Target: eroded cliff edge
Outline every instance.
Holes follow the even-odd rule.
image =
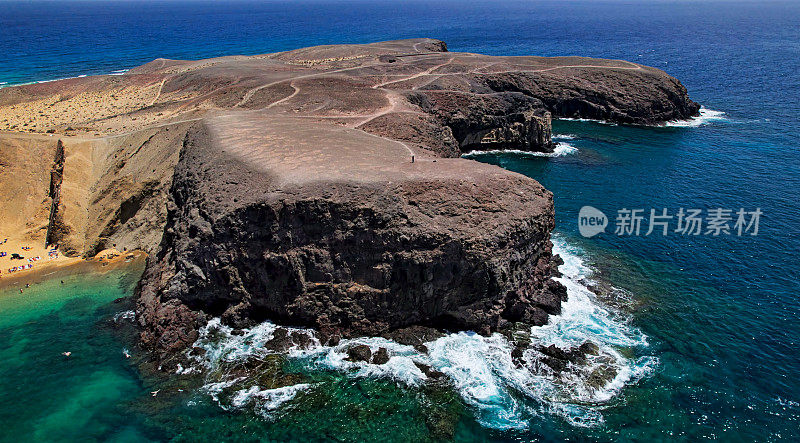
[[[359,45],[332,45],[258,56],[237,56],[198,61],[157,60],[119,76],[100,76],[0,89],[0,121],[4,130],[56,134],[65,141],[64,187],[67,191],[63,243],[86,255],[109,245],[152,251],[137,297],[143,344],[165,357],[192,344],[198,327],[215,315],[239,326],[263,320],[312,326],[330,334],[379,334],[411,324],[487,332],[517,321],[540,325],[559,310],[565,289],[551,279],[558,260],[552,257],[549,236],[553,226],[553,197],[534,180],[496,167],[458,158],[462,152],[478,149],[551,150],[550,121],[559,117],[593,118],[623,123],[652,124],[695,116],[699,109],[680,82],[659,70],[623,61],[580,58],[502,57],[447,52],[444,43],[429,38]],[[30,136],[37,143],[55,143],[54,138]]]
[[[197,326],[218,315],[227,323],[241,327],[268,319],[290,324],[312,326],[324,332],[348,335],[377,335],[399,327],[421,324],[450,329],[496,330],[509,320],[543,324],[548,314],[558,312],[564,288],[548,279],[554,272],[549,235],[554,223],[552,195],[534,180],[492,166],[455,159],[421,158],[412,163],[405,149],[395,142],[376,139],[360,132],[319,124],[306,129],[318,139],[302,145],[287,137],[276,141],[265,156],[259,136],[288,130],[297,123],[291,119],[264,122],[239,118],[234,122],[227,118],[210,119],[199,125],[184,146],[170,193],[167,227],[158,254],[152,257],[141,285],[138,313],[145,330],[143,343],[168,352],[193,343]],[[259,137],[234,142],[231,137],[247,128]],[[334,137],[340,147],[351,148],[327,152],[325,138]],[[289,152],[302,161],[271,162]]]

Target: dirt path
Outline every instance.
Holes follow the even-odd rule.
[[[362,120],[352,125],[353,128],[357,128],[366,124],[375,119],[390,113],[401,112],[413,113],[418,114],[422,114],[421,112],[411,109],[399,95],[386,90],[386,97],[390,104],[389,106],[370,114],[364,115]]]
[[[546,72],[560,69],[571,68],[583,68],[606,69],[636,70],[642,70],[643,67],[630,62],[622,61],[632,66],[615,66],[593,65],[565,65],[541,69],[521,70],[520,69],[489,72],[485,72],[475,71],[476,74],[489,75],[495,74],[529,72]],[[445,76],[449,74],[441,74]]]
[[[294,89],[294,92],[290,95],[284,98],[274,102],[264,108],[264,109],[268,109],[285,102],[296,96],[300,91],[300,88],[294,85],[294,81],[290,82],[290,86]]]
[[[344,68],[320,72],[316,72],[304,75],[292,77],[274,81],[269,83],[252,88],[245,94],[240,102],[236,104],[233,108],[239,108],[249,101],[257,92],[263,89],[280,84],[285,82],[327,75],[336,73],[362,69],[363,69],[372,65],[367,64],[362,66]]]
[[[150,102],[148,106],[153,106],[157,101],[159,99],[162,92],[163,87],[168,77],[164,77],[161,81],[156,95],[152,101]]]
[[[416,74],[411,75],[400,79],[381,83],[372,87],[375,89],[378,89],[390,84],[402,82],[406,81],[423,76],[432,74],[436,70],[451,63],[454,59],[454,57],[450,57],[447,62],[437,65],[431,68]]]
[[[416,156],[415,152],[404,142],[386,137],[377,135],[363,130],[364,129],[356,128],[358,130],[369,136],[391,142],[397,144],[401,145],[408,153],[410,157],[409,156],[409,161],[411,161],[411,158]]]

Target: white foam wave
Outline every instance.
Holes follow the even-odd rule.
[[[715,121],[721,121],[728,120],[723,111],[716,111],[701,107],[699,116],[684,120],[675,120],[665,123],[665,126],[670,127],[697,127],[711,123]]]
[[[274,353],[265,347],[266,343],[272,339],[279,326],[267,321],[249,329],[245,329],[235,335],[232,328],[222,324],[218,317],[208,322],[200,331],[199,337],[194,346],[205,350],[204,356],[193,356],[192,359],[210,369],[217,369],[221,364],[246,360],[253,357],[260,358]],[[321,348],[320,344],[312,330],[300,328],[286,328],[287,331],[307,336],[310,344],[303,346],[294,344],[288,351],[290,355],[299,355],[303,353],[304,348]]]
[[[495,155],[500,154],[511,154],[520,156],[535,157],[559,157],[572,154],[578,151],[578,148],[564,142],[560,142],[556,144],[553,152],[535,152],[511,149],[507,150],[485,150],[487,151],[474,150],[462,155],[463,158],[471,158],[483,155],[491,154]]]
[[[113,319],[115,323],[118,323],[122,321],[133,321],[135,318],[135,311],[131,310],[127,310],[125,311],[121,311],[114,315]]]
[[[619,395],[624,386],[634,383],[652,371],[658,363],[656,358],[648,356],[633,358],[627,350],[644,350],[648,345],[646,337],[619,315],[601,305],[590,290],[592,273],[583,258],[584,252],[556,236],[553,240],[555,252],[564,259],[560,281],[567,287],[568,299],[562,306],[562,314],[551,317],[548,325],[530,328],[530,345],[524,348],[521,359],[512,358],[515,345],[499,333],[486,337],[470,332],[452,333],[426,344],[427,353],[378,336],[343,340],[334,346],[323,346],[309,329],[285,328],[295,333],[305,334],[309,340],[291,346],[286,356],[301,364],[305,371],[336,371],[354,378],[367,377],[391,380],[410,389],[425,383],[429,378],[423,370],[426,366],[445,375],[483,426],[498,429],[518,429],[527,427],[532,419],[545,415],[556,415],[575,426],[593,426],[603,422],[602,409],[607,402]],[[228,364],[244,362],[252,358],[260,359],[273,353],[265,346],[279,327],[269,322],[236,333],[216,319],[202,329],[196,345],[206,351],[202,357],[195,357],[196,363],[207,370],[216,371]],[[237,373],[227,378],[210,380],[203,389],[224,408],[239,408],[251,405],[258,414],[269,418],[300,391],[309,389],[309,385],[301,384],[274,389],[261,389],[258,385],[248,386],[246,380]],[[556,371],[548,366],[544,348],[553,345],[561,349],[571,349],[587,342],[596,344],[596,352],[586,353],[585,360],[566,363],[566,369]],[[381,347],[387,351],[390,360],[383,364],[347,360],[347,350],[356,345],[367,345],[375,354]]]
[[[613,126],[617,126],[617,123],[612,122],[604,120],[597,119],[581,118],[559,117],[558,116],[557,120],[570,121],[585,122],[589,122]]]
[[[573,140],[579,137],[573,134],[553,134],[552,136],[552,140]]]
[[[107,74],[83,74],[79,75],[53,79],[41,80],[19,83],[12,84],[8,84],[8,82],[0,82],[0,88],[6,87],[30,85],[39,84],[71,79],[82,78],[88,77],[90,75],[123,75],[130,70],[128,69],[119,69],[111,72]]]
[[[664,123],[663,126],[670,127],[697,127],[709,124],[716,121],[723,121],[728,120],[724,112],[712,110],[702,107],[701,108],[698,116],[682,120],[674,120]],[[558,120],[584,122],[589,122],[613,126],[617,126],[617,124],[609,121],[594,119],[582,118],[573,118],[559,117]],[[649,125],[643,125],[631,124],[631,126],[651,126]],[[553,138],[555,139],[559,136],[555,136]]]
[[[311,357],[309,366],[346,372],[353,377],[372,377],[389,378],[407,386],[418,386],[428,378],[415,363],[429,364],[428,358],[410,346],[402,345],[381,337],[366,337],[353,339],[343,340],[337,345],[332,347],[322,347],[305,352],[304,355]],[[347,360],[347,350],[351,347],[358,345],[368,345],[373,354],[381,348],[386,349],[390,357],[385,364],[379,365],[362,362],[352,362]]]
[[[227,410],[230,408],[225,403],[221,402],[219,397],[222,392],[226,389],[232,387],[236,383],[240,381],[245,379],[245,377],[237,377],[231,379],[215,382],[208,383],[203,386],[202,389],[204,391],[208,394],[219,404],[221,408]]]
[[[516,368],[511,358],[512,347],[502,335],[494,334],[488,338],[472,333],[463,332],[443,337],[429,344],[429,351],[434,367],[449,376],[464,401],[475,409],[478,421],[484,426],[497,429],[518,429],[527,427],[529,418],[536,415],[536,411],[514,392],[520,391],[532,398],[540,397],[538,390],[547,387],[536,383],[534,374],[527,370]]]
[[[253,406],[257,413],[266,418],[274,418],[273,415],[280,407],[291,400],[293,400],[298,393],[307,389],[311,385],[307,384],[298,384],[294,385],[271,389],[260,389],[259,386],[252,386],[247,389],[243,389],[236,391],[232,398],[230,403],[232,407],[238,409],[247,406]]]
[[[557,143],[553,153],[550,156],[556,157],[565,155],[572,154],[578,151],[579,149],[567,143],[563,142]]]
[[[500,333],[487,337],[466,333],[452,334],[428,344],[432,366],[448,375],[453,381],[466,402],[476,408],[478,419],[484,426],[501,429],[525,427],[531,418],[542,413],[558,415],[575,426],[592,426],[602,422],[601,406],[617,395],[624,386],[636,382],[655,368],[658,362],[654,357],[626,358],[619,350],[623,348],[639,348],[648,346],[646,337],[615,314],[601,306],[586,285],[591,274],[578,249],[570,246],[562,239],[554,237],[554,252],[560,254],[566,262],[559,268],[563,275],[559,280],[568,288],[568,301],[563,304],[561,315],[551,317],[550,322],[544,326],[530,328],[531,346],[524,351],[523,356],[526,364],[521,367],[515,365],[511,356],[513,347]],[[588,341],[598,345],[597,355],[588,355],[584,365],[569,365],[567,370],[557,373],[542,363],[543,355],[538,349],[552,345],[562,349],[574,348]],[[604,373],[613,375],[610,380],[598,376]],[[529,402],[520,401],[520,396],[533,401]]]
[[[579,248],[569,244],[560,237],[554,235],[553,240],[554,247],[553,252],[561,256],[565,263],[559,269],[564,276],[557,280],[567,287],[568,299],[562,306],[562,315],[552,317],[554,321],[533,331],[542,341],[561,347],[570,347],[588,339],[621,347],[646,347],[648,344],[644,335],[628,325],[624,319],[599,304],[594,293],[587,287],[591,284],[592,269],[585,264],[583,257],[585,252]]]

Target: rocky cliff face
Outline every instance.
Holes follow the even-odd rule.
[[[549,278],[556,273],[549,235],[554,223],[552,195],[534,180],[490,166],[459,159],[419,160],[397,157],[405,171],[397,175],[389,173],[384,181],[373,180],[371,172],[359,182],[341,182],[327,174],[290,178],[286,169],[252,163],[249,153],[220,142],[224,130],[212,124],[199,127],[183,148],[170,193],[168,222],[158,255],[152,256],[141,285],[138,312],[145,331],[142,342],[166,354],[195,341],[195,326],[219,315],[225,322],[242,327],[268,318],[287,324],[312,326],[328,334],[375,335],[414,324],[489,332],[516,320],[543,325],[549,314],[558,313],[565,289]],[[313,159],[316,148],[310,148],[299,155]],[[344,167],[349,160],[329,168]]]
[[[685,87],[676,79],[657,69],[620,61],[629,65],[613,69],[599,67],[592,69],[581,69],[580,80],[571,75],[581,65],[547,71],[547,75],[537,72],[512,72],[489,76],[484,79],[486,87],[499,91],[516,91],[539,99],[547,110],[557,117],[583,118],[630,124],[656,125],[665,121],[685,119],[698,115],[700,105],[689,99]],[[567,57],[564,63],[596,63],[583,58]]]
[[[552,134],[552,116],[540,100],[516,91],[485,94],[472,92],[466,93],[444,93],[433,91],[417,91],[409,95],[409,99],[427,113],[432,115],[451,132],[458,146],[458,154],[474,150],[507,149],[530,151],[549,152],[553,151]]]

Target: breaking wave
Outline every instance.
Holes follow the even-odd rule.
[[[254,411],[265,418],[275,418],[274,414],[281,406],[290,401],[300,392],[308,388],[310,384],[299,384],[270,389],[261,389],[256,385],[236,390],[230,395],[228,401],[220,400],[220,396],[226,389],[235,385],[240,379],[234,379],[225,381],[207,384],[203,388],[219,405],[222,409],[227,410],[241,409],[247,406],[253,407]]]
[[[726,121],[729,119],[725,116],[725,112],[712,110],[702,107],[701,108],[698,116],[682,120],[674,120],[666,122],[660,126],[671,127],[697,127],[709,124],[716,121]],[[581,118],[573,118],[559,117],[558,120],[568,121],[587,122],[615,126],[618,124],[608,121],[595,119]],[[630,126],[652,126],[650,125],[644,125],[630,124]],[[560,137],[553,135],[554,140]]]
[[[178,371],[183,373],[202,370],[208,375],[203,390],[225,410],[249,407],[266,418],[273,418],[301,392],[313,395],[315,389],[324,389],[324,384],[288,379],[285,386],[264,386],[258,383],[258,375],[242,371],[242,367],[261,369],[270,356],[292,361],[295,368],[303,373],[331,371],[353,378],[379,378],[390,380],[407,389],[414,389],[438,376],[455,389],[483,426],[495,429],[525,429],[536,417],[557,416],[575,426],[594,426],[603,422],[602,410],[607,403],[619,395],[623,387],[636,382],[654,369],[659,362],[652,356],[632,357],[648,348],[647,338],[618,314],[602,306],[591,289],[591,269],[585,264],[583,251],[554,235],[554,251],[564,259],[559,280],[567,287],[568,299],[562,306],[562,314],[552,317],[547,325],[515,332],[511,338],[498,333],[485,337],[472,332],[452,333],[425,344],[427,352],[380,337],[366,337],[342,340],[334,346],[322,345],[313,330],[281,327],[269,322],[237,332],[215,319],[202,328],[195,346],[202,349],[201,353],[188,354],[194,366]],[[356,345],[367,345],[373,354],[383,348],[390,358],[383,364],[347,360],[348,350]],[[561,362],[558,370],[554,369],[553,358],[554,347],[564,350],[586,349],[581,357]],[[279,333],[287,346],[279,352],[269,345]]]
[[[596,123],[605,125],[616,126],[619,124],[605,120],[585,118],[569,117],[558,117],[557,120],[567,121],[586,122]]]
[[[462,155],[462,158],[474,158],[483,155],[511,154],[515,155],[533,157],[559,157],[572,154],[578,151],[578,148],[564,142],[558,142],[555,147],[553,152],[535,152],[511,149],[509,150],[485,150],[487,151],[474,150]],[[558,138],[554,137],[554,141]]]
[[[118,323],[124,321],[134,321],[135,319],[135,311],[131,310],[125,310],[127,311],[122,311],[115,314],[113,318],[114,323]]]
[[[557,143],[553,153],[549,156],[553,156],[553,157],[566,155],[574,153],[579,149],[567,143],[563,142]]]
[[[684,120],[676,120],[665,123],[665,126],[670,127],[697,127],[709,124],[715,121],[721,121],[728,120],[723,111],[716,111],[701,107],[699,112],[699,116]]]
[[[0,88],[6,87],[32,85],[37,84],[48,83],[57,81],[89,77],[87,76],[94,75],[111,75],[116,76],[123,75],[130,70],[128,69],[118,69],[110,72],[106,74],[82,74],[74,76],[64,77],[52,79],[40,80],[18,83],[8,84],[8,82],[0,82]]]

